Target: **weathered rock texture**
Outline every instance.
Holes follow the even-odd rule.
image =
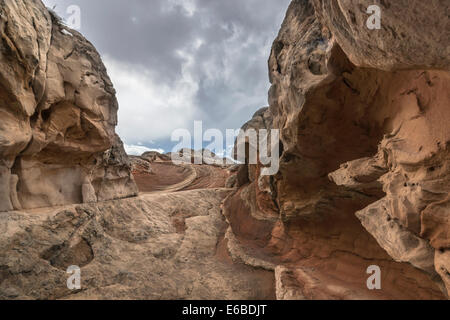
[[[138,157],[137,156],[131,157],[132,167],[132,172],[141,193],[154,192],[171,192],[187,190],[211,188],[223,188],[231,174],[230,170],[225,170],[226,165],[206,165],[204,164],[198,165],[189,162],[175,163],[171,160],[170,155],[151,152]]]
[[[449,294],[450,206],[450,62],[449,1],[379,1],[382,17],[381,30],[370,30],[366,27],[367,9],[374,2],[362,0],[293,0],[280,32],[273,45],[269,63],[271,87],[269,94],[270,106],[263,117],[273,123],[270,127],[280,129],[282,154],[279,173],[272,177],[261,177],[259,165],[247,165],[248,182],[225,200],[225,214],[230,224],[227,234],[229,249],[235,259],[275,271],[277,296],[281,299],[442,298]],[[368,290],[366,286],[366,268],[371,265],[381,266],[382,290]],[[263,123],[255,119],[250,122],[258,127]]]
[[[39,0],[1,0],[0,5],[0,31],[1,35],[0,54],[0,211],[4,211],[115,199],[134,195],[138,192],[131,175],[130,165],[120,140],[115,134],[118,107],[114,89],[99,55],[93,46],[77,32],[64,26],[50,13]]]
[[[3,213],[0,218],[0,299],[206,299],[275,299],[273,273],[262,270],[256,270],[243,264],[233,263],[226,250],[223,238],[226,225],[220,210],[220,203],[229,191],[225,189],[205,189],[172,193],[149,194],[134,198],[109,201],[96,204],[73,205],[60,208],[39,209],[38,215],[28,211]],[[68,290],[66,283],[69,276],[65,270],[72,265],[81,266],[81,290]]]
[[[61,25],[39,1],[0,1],[0,29],[2,37],[0,63],[0,299],[275,299],[273,273],[233,262],[226,249],[225,233],[227,225],[221,210],[221,203],[231,190],[224,187],[230,172],[219,165],[173,164],[167,154],[147,153],[130,161],[114,129],[116,124],[117,104],[113,87],[97,52],[80,34]],[[67,286],[67,268],[74,265],[81,268],[81,290],[70,291]],[[138,190],[131,173],[133,169],[143,195],[136,197]],[[199,154],[190,152],[193,159]]]
[[[138,177],[137,182],[141,192],[141,196],[92,204],[72,205],[63,207],[15,211],[0,214],[0,299],[231,299],[275,299],[274,274],[266,270],[260,270],[232,260],[227,250],[225,235],[227,224],[221,210],[221,202],[232,190],[223,188],[228,171],[215,166],[199,165],[174,165],[162,155],[156,154],[133,158],[134,172]],[[68,290],[66,283],[69,276],[65,271],[72,265],[80,266],[81,270],[81,290]],[[146,158],[151,160],[152,172],[148,173]]]
[[[95,49],[79,34],[60,25],[38,1],[0,0],[0,27],[2,38],[0,61],[0,212],[0,238],[0,299],[117,299],[121,298],[154,299],[446,299],[450,289],[449,197],[450,179],[450,98],[448,1],[381,0],[382,30],[368,30],[365,25],[369,0],[293,0],[272,50],[269,62],[270,83],[269,108],[259,110],[243,129],[281,129],[280,170],[276,176],[261,176],[262,165],[246,163],[230,167],[171,163],[166,155],[150,153],[131,160],[142,195],[131,199],[109,200],[137,194],[137,188],[130,175],[131,165],[115,132],[117,104],[113,89]],[[68,290],[66,268],[72,264],[81,267],[82,290]],[[366,284],[370,264],[381,268],[381,290],[369,290]],[[32,208],[58,205],[66,206],[41,209]],[[195,161],[197,153],[187,149]]]

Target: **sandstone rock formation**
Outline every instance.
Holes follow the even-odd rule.
[[[2,36],[0,63],[0,299],[414,299],[448,299],[450,287],[450,177],[450,77],[448,17],[450,5],[447,1],[379,0],[383,18],[380,31],[365,28],[370,0],[293,0],[268,60],[270,80],[269,107],[259,110],[243,129],[280,129],[280,172],[272,176],[261,175],[263,164],[248,162],[230,166],[170,162],[170,156],[152,152],[129,159],[115,130],[117,106],[114,90],[96,50],[78,32],[66,28],[37,0],[0,0],[0,31]],[[68,265],[81,266],[82,289],[73,291],[66,287]],[[381,290],[368,290],[366,269],[373,264],[381,268]],[[253,147],[248,140],[237,140],[235,150],[243,143],[248,155]],[[182,150],[192,160],[198,159],[200,151]]]
[[[223,187],[229,171],[216,166],[174,164],[161,154],[145,154],[132,160],[137,183],[141,192],[140,196],[131,198],[91,204],[73,205],[63,207],[6,212],[0,215],[0,299],[231,299],[275,299],[274,274],[266,270],[258,270],[239,262],[233,262],[227,250],[225,235],[227,225],[221,211],[221,203],[231,190]],[[66,283],[68,278],[67,269],[71,265],[79,266],[81,270],[81,290],[68,290]],[[149,173],[148,164],[153,169]]]
[[[227,235],[229,248],[234,258],[275,272],[277,297],[282,299],[421,298],[442,298],[449,295],[450,208],[449,204],[450,86],[449,59],[450,37],[448,29],[450,4],[445,1],[381,1],[382,21],[380,30],[370,30],[365,26],[369,15],[366,10],[373,1],[341,0],[293,0],[279,34],[273,45],[269,63],[269,73],[272,86],[269,93],[270,106],[264,118],[271,119],[271,127],[280,129],[282,154],[279,174],[269,178],[260,176],[260,165],[247,165],[248,183],[226,199],[224,212],[230,225]],[[379,265],[382,272],[382,290],[369,291],[366,286],[368,265]],[[251,123],[257,127],[262,123],[255,118]]]
[[[197,165],[192,162],[178,163],[174,163],[171,159],[169,154],[161,154],[153,152],[145,153],[139,157],[131,157],[133,165],[133,170],[132,172],[141,193],[153,192],[157,191],[162,192],[171,192],[187,190],[211,188],[224,188],[227,180],[232,173],[221,165],[204,165],[206,164]],[[188,150],[189,155],[195,153]]]
[[[0,211],[4,211],[108,200],[137,195],[137,189],[130,172],[130,165],[120,140],[115,134],[114,129],[117,123],[117,102],[114,89],[99,55],[93,46],[77,32],[62,25],[56,17],[50,13],[39,0],[25,1],[1,0],[0,5],[0,31],[2,39],[0,52]]]
[[[233,263],[227,253],[223,238],[226,225],[220,210],[220,203],[229,191],[215,188],[171,193],[146,194],[139,197],[92,204],[75,205],[59,208],[40,209],[38,215],[27,211],[0,214],[0,299],[209,299],[274,299],[273,274],[267,271],[254,269],[243,264]],[[66,283],[68,276],[66,270],[71,265],[81,266],[81,290],[68,290]]]
[[[322,0],[312,0],[315,7],[316,16],[324,27],[328,29],[353,64],[359,67],[366,67],[389,71],[405,69],[421,69],[425,68],[449,70],[450,60],[450,40],[448,9],[448,2],[440,0],[421,1],[413,0],[382,0],[378,1],[368,0],[340,0],[336,1]],[[374,31],[366,27],[366,22],[373,11],[368,12],[369,7],[377,3],[381,14],[381,29]]]
[[[0,0],[2,41],[0,60],[0,224],[0,299],[264,299],[275,298],[273,273],[233,262],[226,249],[226,223],[221,211],[221,202],[231,190],[223,188],[230,172],[221,166],[173,164],[167,154],[147,153],[130,161],[114,128],[116,124],[117,103],[114,90],[99,56],[91,44],[75,31],[67,28],[48,12],[40,1],[20,1]],[[81,289],[73,291],[67,288],[67,268],[74,265],[81,268]],[[130,171],[135,173],[142,194],[138,197],[117,200],[135,195],[139,192]]]

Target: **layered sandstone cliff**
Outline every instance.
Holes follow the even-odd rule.
[[[119,138],[115,133],[118,106],[114,89],[99,55],[93,46],[77,32],[69,29],[60,23],[58,18],[52,15],[39,0],[1,0],[0,5],[0,31],[1,35],[0,54],[0,211],[5,211],[107,200],[137,195],[137,189],[130,173],[130,165]]]
[[[449,3],[445,1],[381,1],[379,5],[382,13],[381,30],[371,30],[366,27],[367,9],[373,1],[357,0],[293,0],[279,34],[273,45],[269,63],[269,73],[272,86],[269,93],[270,106],[264,117],[270,119],[272,128],[280,129],[280,173],[270,178],[260,175],[260,165],[247,165],[248,182],[225,201],[225,214],[230,224],[228,233],[229,247],[235,258],[250,264],[275,271],[277,298],[443,298],[450,291],[450,201],[450,153],[450,60]],[[368,265],[378,265],[381,269],[383,290],[368,290],[366,286]]]

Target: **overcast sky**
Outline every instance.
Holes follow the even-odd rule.
[[[130,151],[144,151],[148,148],[170,151],[175,143],[170,142],[171,133],[178,128],[192,129],[194,120],[202,120],[204,128],[238,129],[260,108],[267,105],[267,93],[269,86],[267,61],[270,53],[271,45],[279,30],[290,0],[68,0],[43,0],[50,9],[56,5],[55,10],[66,21],[70,15],[67,11],[70,5],[78,5],[81,10],[81,33],[94,44],[102,56],[116,90],[119,103],[119,123],[117,131]]]

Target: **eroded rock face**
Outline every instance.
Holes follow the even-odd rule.
[[[0,214],[0,299],[220,299],[275,299],[274,272],[255,269],[244,264],[234,262],[228,253],[225,235],[227,224],[221,211],[221,202],[232,190],[223,188],[229,171],[218,166],[183,164],[173,164],[164,154],[148,154],[133,158],[133,172],[141,192],[139,196],[133,198],[41,209],[15,211]],[[77,266],[81,268],[80,290],[69,290],[66,283],[68,276],[66,271],[69,266]]]
[[[225,187],[231,174],[223,164],[219,165],[194,164],[188,161],[177,163],[172,161],[170,154],[162,154],[155,152],[147,152],[140,156],[135,156],[131,157],[133,170],[132,172],[139,190],[141,193],[158,192],[176,192],[186,190],[213,188],[221,188]],[[192,150],[183,150],[189,155],[187,158],[193,159],[195,153],[201,161],[202,157],[200,152],[194,153]]]
[[[272,86],[269,93],[269,110],[273,128],[280,129],[282,154],[279,173],[263,183],[257,166],[248,165],[249,183],[227,198],[224,211],[230,223],[229,247],[235,258],[275,271],[277,297],[289,299],[342,298],[442,298],[448,295],[449,269],[447,255],[449,248],[449,192],[450,90],[449,33],[442,31],[442,25],[448,24],[449,3],[442,1],[421,2],[417,1],[382,1],[382,30],[369,30],[366,26],[368,1],[347,1],[293,0],[280,32],[273,45],[269,63],[269,73]],[[373,264],[381,267],[383,290],[369,291],[366,286],[366,268]]]
[[[441,0],[420,1],[416,0],[383,0],[379,1],[367,0],[340,0],[336,1],[322,0],[312,0],[316,10],[316,15],[321,22],[330,32],[353,63],[359,67],[367,67],[390,71],[405,69],[416,69],[427,68],[449,70],[450,60],[450,34],[448,30],[449,24],[449,1]],[[381,10],[381,28],[375,31],[365,27],[368,17],[375,11],[368,12],[368,8],[376,3]]]
[[[3,213],[0,218],[0,299],[196,299],[200,300],[219,299],[274,299],[273,273],[262,270],[256,270],[245,265],[233,263],[227,253],[223,238],[226,224],[220,211],[220,203],[230,190],[223,189],[204,189],[175,193],[153,194],[132,198],[92,204],[75,205],[58,208],[38,209],[39,214],[31,214],[27,211]],[[68,290],[66,282],[68,278],[67,267],[73,265],[81,267],[81,290]]]
[[[138,192],[130,172],[130,165],[120,140],[115,134],[118,107],[114,89],[99,55],[93,46],[77,32],[61,25],[56,17],[52,16],[39,0],[25,1],[2,0],[0,4],[0,30],[2,38],[0,55],[0,211],[6,211],[113,199],[131,196]]]

